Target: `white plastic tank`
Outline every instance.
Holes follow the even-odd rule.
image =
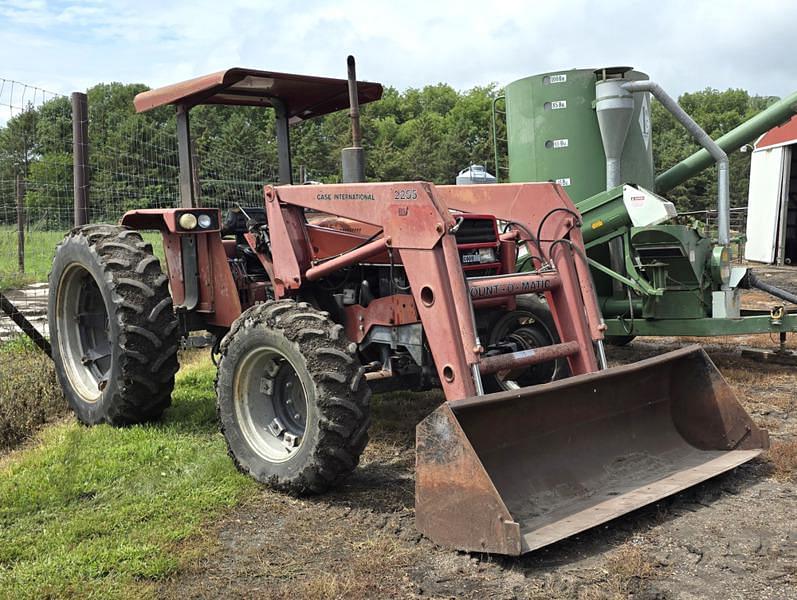
[[[488,172],[484,166],[474,164],[460,171],[456,178],[456,185],[483,184],[497,183],[496,177]]]

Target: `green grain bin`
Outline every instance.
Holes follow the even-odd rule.
[[[623,78],[629,80],[648,79],[647,75],[627,67],[612,67],[599,69],[577,69],[539,74],[518,80],[508,85],[505,92],[509,163],[509,177],[511,182],[555,181],[561,184],[575,203],[606,190],[606,168],[604,150],[594,106],[596,82],[608,78]],[[654,184],[649,94],[634,94],[634,110],[622,155],[622,180],[652,189]]]

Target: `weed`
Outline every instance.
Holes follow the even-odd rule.
[[[397,592],[402,583],[395,575],[402,573],[418,560],[419,550],[408,548],[391,536],[382,532],[363,533],[364,540],[346,544],[346,562],[333,572],[314,570],[306,576],[293,579],[284,585],[275,596],[279,598],[303,598],[309,600],[330,600],[346,598],[384,597]]]
[[[65,414],[67,406],[56,380],[53,364],[47,356],[31,344],[20,340],[3,344],[0,354],[0,450],[11,448],[32,435],[41,425]]]
[[[601,581],[582,587],[578,595],[579,600],[623,600],[644,589],[645,582],[653,577],[658,575],[656,565],[638,546],[631,544],[625,544],[615,551],[608,557],[603,571],[604,577]]]
[[[776,478],[785,481],[797,481],[797,439],[792,441],[774,442],[768,454],[768,457],[773,466],[773,473]]]

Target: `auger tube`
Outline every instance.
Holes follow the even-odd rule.
[[[675,100],[664,91],[657,83],[647,80],[626,83],[621,87],[630,92],[637,92],[646,91],[652,93],[671,114],[681,123],[698,143],[707,151],[717,164],[718,174],[718,243],[723,246],[728,246],[730,239],[729,212],[730,208],[729,179],[729,161],[726,153],[678,104]]]

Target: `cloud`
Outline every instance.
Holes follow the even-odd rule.
[[[0,1],[0,37],[5,43],[2,75],[66,93],[104,81],[141,82],[157,86],[235,65],[331,76],[345,76],[345,55],[357,55],[359,76],[402,88],[444,81],[462,89],[495,81],[503,85],[521,77],[550,70],[625,64],[644,70],[673,94],[711,87],[722,89],[737,86],[758,94],[783,95],[797,89],[797,64],[787,54],[797,16],[797,4],[762,0],[755,2],[732,0],[722,3],[679,0],[658,3],[572,0],[555,2],[506,1],[497,4],[464,0],[457,2],[406,1],[310,0],[295,4],[247,0],[158,2],[151,0],[71,1],[19,1]]]

